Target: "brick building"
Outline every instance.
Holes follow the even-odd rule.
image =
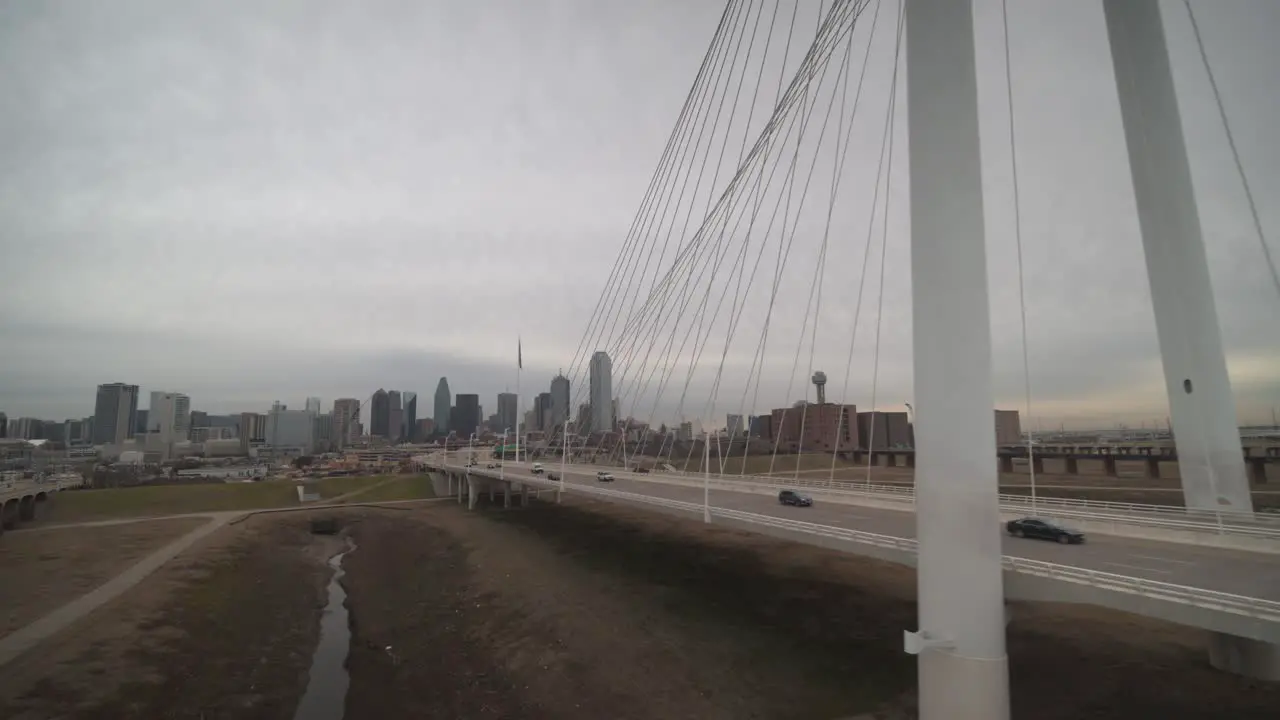
[[[820,404],[808,404],[773,410],[769,423],[772,440],[776,442],[779,451],[797,452],[802,450],[823,451],[851,451],[859,448],[856,405]]]

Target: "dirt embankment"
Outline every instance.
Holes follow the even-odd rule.
[[[899,694],[910,681],[910,661],[895,649],[912,607],[882,594],[853,591],[790,563],[761,560],[752,548],[733,545],[745,537],[733,532],[729,543],[698,547],[696,538],[665,535],[662,527],[618,521],[577,508],[536,506],[486,517],[447,507],[413,521],[364,523],[351,528],[360,547],[347,564],[355,629],[349,708],[369,717],[566,718],[831,718],[845,716]],[[777,547],[782,556],[807,548]]]
[[[96,527],[28,529],[7,533],[0,545],[0,608],[4,608],[5,616],[0,619],[0,637],[20,628],[97,587],[156,549],[207,522],[205,518],[188,518]]]
[[[220,531],[120,597],[4,668],[0,675],[0,717],[27,720],[51,718],[121,719],[188,718],[291,718],[302,688],[316,637],[327,569],[323,560],[342,542],[334,538],[317,538],[308,534],[304,517],[277,517],[256,520]]]
[[[901,651],[901,630],[915,627],[914,575],[911,569],[630,509],[571,500],[564,504],[467,512],[449,503],[399,512],[359,509],[334,511],[358,547],[344,562],[352,626],[346,718],[552,718],[570,720],[673,718],[842,718],[875,709],[910,718],[915,662]],[[291,718],[303,690],[328,576],[323,559],[342,547],[342,538],[311,536],[306,515],[259,517],[216,536],[195,559],[166,570],[87,620],[86,630],[23,662],[23,672],[0,679],[0,718]],[[1009,631],[1014,716],[1051,720],[1073,718],[1275,718],[1280,686],[1245,680],[1208,669],[1200,632],[1090,608],[1018,604]]]

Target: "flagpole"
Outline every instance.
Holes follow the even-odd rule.
[[[518,337],[518,359],[517,382],[517,412],[516,425],[515,454],[515,460],[517,464],[520,462],[521,408],[521,403],[520,378],[522,370],[522,352],[521,343]]]

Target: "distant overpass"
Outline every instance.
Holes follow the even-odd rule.
[[[0,535],[6,530],[15,528],[21,522],[34,520],[42,514],[53,493],[69,487],[77,487],[83,483],[82,477],[69,476],[55,476],[45,481],[17,481],[0,485]]]

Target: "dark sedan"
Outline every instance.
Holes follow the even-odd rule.
[[[1080,531],[1064,527],[1048,521],[1036,518],[1024,518],[1017,520],[1009,521],[1006,525],[1007,532],[1016,537],[1021,537],[1051,540],[1064,544],[1079,544],[1085,542],[1085,535]]]
[[[779,493],[778,499],[780,504],[801,507],[807,507],[812,506],[813,502],[812,498],[806,495],[790,490],[784,490]]]

